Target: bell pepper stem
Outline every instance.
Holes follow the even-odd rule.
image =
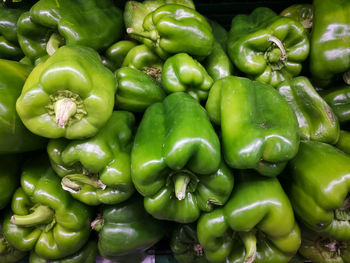
[[[72,174],[66,176],[62,179],[61,184],[63,189],[72,193],[77,193],[81,190],[81,186],[75,182],[78,182],[89,185],[95,188],[104,190],[107,186],[101,182],[98,178],[94,178],[83,174]]]
[[[268,41],[270,41],[276,44],[276,46],[280,49],[281,53],[280,57],[278,58],[282,61],[286,59],[287,58],[286,53],[286,51],[281,41],[277,38],[273,36],[269,36],[268,39]]]
[[[98,232],[101,231],[102,227],[103,227],[104,221],[101,215],[98,215],[96,219],[92,221],[91,226],[91,228]]]
[[[11,218],[11,222],[16,225],[28,227],[39,225],[51,223],[54,218],[54,212],[50,207],[42,205],[36,207],[32,213],[27,215],[13,215]]]
[[[350,220],[350,197],[347,197],[344,201],[342,208],[336,209],[335,208],[334,215],[337,220],[346,221]]]
[[[343,74],[343,79],[346,84],[350,85],[350,71],[348,71]]]
[[[244,263],[249,263],[254,262],[256,255],[256,245],[257,241],[256,239],[255,232],[251,231],[247,232],[239,232],[240,237],[245,247],[245,252]]]
[[[176,174],[173,179],[174,181],[175,190],[175,194],[178,200],[183,200],[186,196],[186,190],[188,185],[190,181],[190,177],[189,176],[182,173],[180,174]]]
[[[64,44],[64,38],[60,35],[57,33],[53,33],[50,37],[48,43],[47,41],[46,49],[47,53],[51,56],[58,50],[58,48]]]
[[[55,116],[56,122],[59,127],[64,128],[66,125],[69,119],[76,113],[77,109],[75,102],[68,98],[64,98],[57,101],[54,106]]]
[[[127,28],[127,30],[126,30],[128,34],[133,34],[133,35],[148,39],[154,41],[158,40],[157,39],[157,33],[154,31],[134,32],[136,31],[132,28]]]

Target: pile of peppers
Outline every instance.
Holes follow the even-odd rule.
[[[91,263],[106,259],[120,263],[140,263],[153,253],[157,262],[199,263],[282,263],[293,262],[350,263],[350,0],[313,0],[312,4],[295,4],[277,12],[267,7],[258,7],[247,13],[234,15],[228,29],[197,11],[195,0],[159,0],[127,1],[122,9],[112,0],[39,0],[27,5],[12,7],[4,0],[0,5],[0,263],[24,262]]]

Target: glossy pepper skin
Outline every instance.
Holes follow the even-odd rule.
[[[200,57],[205,57],[209,55],[212,49],[214,39],[213,37],[212,30],[210,26],[203,16],[193,9],[187,7],[182,5],[174,4],[167,4],[158,8],[146,16],[143,22],[143,26],[144,32],[137,33],[132,27],[127,28],[127,33],[134,35],[139,36],[144,44],[155,51],[161,58],[165,59],[174,53],[187,53],[190,55]]]
[[[55,260],[49,260],[49,261],[37,255],[35,252],[31,251],[29,259],[29,263],[94,263],[96,262],[97,252],[97,242],[94,240],[90,240],[83,248],[73,254],[66,257]]]
[[[214,205],[223,205],[229,196],[233,186],[233,178],[230,171],[221,160],[219,140],[204,110],[197,101],[187,94],[182,92],[178,92],[167,96],[163,102],[151,105],[144,114],[136,134],[131,157],[132,179],[136,188],[145,198],[144,203],[146,211],[156,218],[170,220],[184,223],[193,222],[199,217],[200,211],[210,211]]]
[[[64,137],[68,139],[78,139],[90,137],[94,135],[105,125],[112,113],[114,105],[114,100],[116,87],[114,75],[111,71],[104,67],[97,52],[90,48],[81,46],[69,46],[68,45],[60,48],[49,58],[43,63],[34,68],[28,77],[23,87],[22,92],[16,103],[16,109],[25,126],[33,133],[48,138],[57,138]]]
[[[40,156],[35,156],[27,161],[22,171],[21,180],[21,187],[17,189],[12,199],[11,210],[6,213],[3,225],[3,232],[6,239],[16,248],[23,251],[27,251],[32,250],[40,256],[47,259],[56,259],[64,257],[76,252],[85,244],[88,239],[90,232],[90,224],[91,212],[90,208],[75,200],[65,191],[60,186],[60,179],[51,168],[45,155]]]
[[[21,157],[17,155],[1,155],[0,162],[0,210],[5,208],[11,200],[12,196],[16,189],[19,185],[20,177],[20,173]]]
[[[129,198],[134,193],[134,188],[131,180],[130,169],[130,155],[135,119],[132,113],[124,111],[115,111],[110,118],[105,126],[93,137],[83,140],[74,140],[58,139],[50,141],[47,148],[53,169],[59,176],[63,177],[61,183],[63,189],[69,191],[73,197],[84,203],[89,205],[112,204],[119,203]]]
[[[116,106],[118,109],[131,111],[132,112],[142,112],[150,105],[157,102],[161,102],[166,96],[164,91],[160,83],[146,73],[139,70],[128,67],[124,67],[117,70],[115,74],[117,81],[118,88],[116,94]]]
[[[350,2],[339,0],[313,0],[314,13],[313,26],[311,37],[310,68],[310,72],[317,81],[319,85],[328,85],[336,75],[349,72],[350,68],[350,51],[349,47],[350,43],[349,31],[350,17]],[[344,76],[345,83],[350,84],[350,80],[349,73]]]
[[[316,91],[309,80],[305,77],[300,76],[293,79],[282,82],[277,88],[279,92],[293,109],[298,121],[299,126],[300,138],[306,140],[311,140],[334,144],[338,141],[339,135],[339,121],[331,108]]]
[[[217,208],[211,212],[203,214],[200,218],[197,225],[197,233],[200,244],[203,246],[206,257],[211,262],[288,262],[297,251],[300,245],[300,230],[294,218],[293,210],[290,201],[276,178],[261,177],[261,176],[243,171],[238,177],[238,182],[235,186],[231,196],[227,203],[221,208]]]
[[[342,85],[331,89],[325,90],[320,91],[320,94],[333,110],[339,120],[340,123],[345,123],[350,121],[350,86],[348,85]]]
[[[142,198],[138,195],[135,195],[134,197],[122,203],[116,205],[103,207],[102,218],[98,217],[92,224],[92,227],[99,232],[98,247],[98,251],[102,257],[118,261],[123,258],[127,260],[126,262],[141,262],[143,257],[145,257],[145,251],[161,239],[165,235],[166,226],[163,222],[156,220],[144,211]]]
[[[195,224],[177,224],[172,231],[171,236],[170,243],[170,247],[174,257],[179,263],[207,263],[209,262],[206,258],[204,254],[202,246],[199,243],[197,235],[196,226]]]
[[[0,154],[18,153],[35,150],[45,147],[47,141],[43,138],[32,134],[23,124],[16,111],[16,100],[20,95],[24,84],[32,68],[15,61],[0,59],[0,139]]]
[[[280,16],[285,16],[296,20],[302,24],[306,32],[310,35],[313,21],[313,8],[312,4],[294,4],[284,9],[280,14]]]
[[[19,9],[12,9],[6,8],[2,5],[0,5],[0,58],[5,59],[14,60],[18,60],[24,57],[24,55],[18,43],[17,34],[17,21],[19,17],[24,11]]]
[[[8,242],[4,237],[2,233],[2,229],[0,224],[0,263],[13,263],[18,262],[27,255],[27,252],[21,251],[15,248],[10,244]]]
[[[121,67],[124,60],[129,51],[136,46],[137,46],[137,43],[133,41],[126,40],[122,40],[115,43],[108,48],[104,53],[106,58],[111,65],[111,70],[114,71],[120,68]]]
[[[285,185],[294,210],[301,222],[311,229],[325,236],[338,240],[350,240],[349,213],[348,203],[350,160],[350,156],[333,146],[323,143],[311,141],[301,141],[298,153],[294,159],[289,162],[288,169],[289,173]]]
[[[298,122],[292,109],[284,99],[274,88],[267,84],[239,77],[231,76],[216,81],[210,91],[206,106],[207,111],[210,118],[214,123],[221,126],[223,152],[225,160],[230,167],[238,169],[255,169],[260,173],[267,176],[277,176],[285,166],[288,160],[294,157],[298,150],[299,141]]]
[[[58,1],[52,0],[40,0],[31,7],[30,11],[22,14],[18,21],[18,38],[21,48],[26,56],[30,58],[33,62],[37,59],[48,54],[51,55],[58,47],[66,44],[87,46],[99,51],[104,49],[119,39],[122,35],[124,28],[122,11],[115,6],[111,0],[80,0],[76,1],[62,0]]]
[[[162,86],[167,93],[182,92],[186,92],[198,101],[206,100],[209,90],[213,84],[213,79],[209,75],[203,66],[196,60],[187,54],[185,53],[179,53],[175,55],[168,58],[165,62],[163,66],[162,75]]]
[[[251,78],[255,80],[270,84],[275,87],[282,81],[292,78],[300,73],[302,68],[301,63],[309,56],[309,39],[302,25],[294,19],[279,16],[270,9],[263,7],[258,7],[249,15],[238,15],[234,17],[229,34],[228,43],[228,53],[231,59],[237,68]]]

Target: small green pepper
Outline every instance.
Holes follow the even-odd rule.
[[[122,64],[126,56],[130,50],[136,46],[138,46],[136,42],[126,40],[122,40],[117,42],[112,45],[104,52],[106,59],[110,64],[111,62],[112,66],[111,70],[114,71],[122,66]]]

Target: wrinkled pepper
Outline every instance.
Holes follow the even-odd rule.
[[[201,216],[197,225],[197,233],[199,241],[203,248],[206,256],[210,262],[272,262],[277,263],[288,262],[297,251],[301,241],[299,228],[295,220],[291,204],[285,192],[276,178],[263,177],[244,171],[238,177],[238,181],[233,190],[231,197],[225,205]]]
[[[167,96],[162,103],[156,103],[148,107],[137,130],[131,156],[131,163],[132,179],[137,190],[145,197],[144,202],[146,211],[156,218],[170,220],[185,223],[194,222],[199,216],[201,211],[211,211],[215,205],[223,205],[229,196],[233,186],[233,177],[231,171],[221,162],[220,145],[219,140],[209,120],[205,111],[199,103],[188,94],[181,92],[177,92]]]
[[[319,142],[311,141],[301,141],[298,153],[289,163],[286,178],[285,185],[294,210],[299,220],[311,229],[325,236],[338,240],[350,240],[349,210],[349,192],[350,156],[331,145]]]
[[[48,259],[56,259],[64,257],[76,252],[87,242],[90,232],[90,219],[92,215],[90,208],[75,200],[65,191],[60,186],[60,179],[51,168],[45,154],[28,159],[22,170],[21,181],[21,187],[17,189],[12,198],[11,210],[5,214],[5,219],[3,223],[3,233],[8,242],[16,248],[23,251],[28,251],[32,250],[41,257]]]
[[[350,85],[350,36],[349,32],[350,28],[350,2],[341,0],[314,0],[313,3],[314,12],[313,25],[311,36],[310,69],[310,71],[314,79],[317,80],[318,85],[329,85],[337,75],[343,75],[344,82]]]
[[[18,60],[24,57],[24,55],[18,43],[17,34],[17,21],[19,17],[24,11],[19,9],[12,9],[6,8],[2,5],[0,5],[0,58],[14,60]]]
[[[348,85],[343,85],[327,90],[321,90],[320,93],[321,95],[328,104],[332,109],[336,115],[339,120],[340,123],[345,123],[350,121],[350,86]]]
[[[263,175],[270,176],[276,176],[283,170],[288,160],[294,157],[298,150],[299,140],[298,123],[295,115],[292,109],[280,94],[270,85],[240,77],[230,76],[216,81],[210,91],[206,106],[207,111],[210,118],[213,122],[221,126],[223,154],[228,165],[233,168],[240,169],[254,169]]]
[[[167,93],[182,92],[186,92],[194,98],[199,101],[205,100],[207,98],[209,90],[213,84],[213,79],[209,75],[204,67],[196,60],[187,54],[185,53],[179,53],[175,55],[168,58],[165,62],[163,66],[162,75],[162,86]]]
[[[337,118],[330,107],[316,91],[309,80],[305,77],[300,76],[293,79],[282,82],[277,88],[279,92],[293,109],[298,121],[299,126],[300,138],[307,140],[313,140],[327,143],[334,144],[338,141],[339,135],[339,123]]]
[[[124,28],[122,11],[115,6],[111,0],[78,0],[73,2],[69,0],[40,0],[33,5],[29,11],[22,14],[18,21],[17,27],[19,44],[25,55],[30,58],[33,62],[37,59],[48,54],[51,55],[56,51],[58,47],[66,44],[71,45],[80,45],[90,47],[98,51],[106,48],[120,38],[121,38]]]
[[[94,135],[105,125],[112,113],[114,105],[114,100],[116,87],[115,78],[112,72],[105,67],[102,63],[97,52],[90,48],[81,46],[69,46],[67,45],[60,48],[49,58],[43,63],[34,68],[28,77],[25,83],[21,94],[16,103],[16,109],[25,126],[33,133],[48,138],[57,138],[64,137],[70,139],[74,139],[90,137]]]
[[[294,4],[284,9],[280,14],[280,16],[284,16],[295,19],[296,20],[302,24],[306,32],[310,35],[312,27],[313,19],[313,8],[312,4]]]
[[[131,37],[138,36],[142,42],[157,53],[161,58],[165,59],[174,53],[187,53],[190,55],[198,57],[207,57],[211,52],[214,40],[211,27],[203,16],[193,9],[177,4],[167,4],[162,6],[161,6],[146,16],[142,24],[144,31],[140,32],[131,27],[127,27],[127,33],[131,35]]]
[[[47,150],[51,161],[52,167],[59,176],[63,177],[61,183],[63,189],[69,191],[73,197],[86,204],[91,205],[98,205],[102,203],[113,204],[121,202],[129,198],[134,193],[134,188],[131,180],[130,169],[130,155],[135,119],[134,115],[130,112],[116,111],[115,110],[105,126],[93,137],[83,140],[70,140],[62,139],[51,140],[48,144]]]
[[[114,71],[118,69],[122,66],[124,60],[129,51],[136,46],[137,46],[137,43],[133,41],[126,40],[122,40],[115,43],[108,48],[104,53],[106,59],[111,65],[111,70]]]
[[[118,109],[131,111],[132,112],[142,112],[150,105],[156,102],[160,102],[165,98],[165,94],[160,83],[146,73],[139,70],[128,67],[124,67],[117,70],[115,74],[117,81],[118,88],[116,94],[116,106]]]
[[[179,263],[207,263],[209,262],[205,257],[203,249],[198,240],[196,228],[196,224],[177,224],[172,231],[171,236],[170,243],[170,247],[174,257]]]
[[[166,225],[150,216],[144,209],[142,199],[139,195],[135,195],[134,197],[122,203],[111,206],[104,206],[102,216],[96,218],[92,224],[92,228],[98,232],[98,249],[99,253],[102,257],[120,262],[141,262],[146,255],[145,251],[159,241],[164,236],[166,229]]]
[[[0,154],[17,153],[36,150],[45,147],[47,141],[43,138],[32,134],[23,124],[16,111],[16,100],[20,95],[25,81],[31,70],[31,68],[18,62],[0,59],[0,139]]]
[[[29,259],[29,263],[94,263],[96,262],[97,252],[97,242],[93,240],[90,240],[83,248],[73,254],[63,258],[55,260],[47,260],[43,258],[38,255],[33,251],[31,251]]]
[[[278,16],[275,12],[268,8],[262,7],[258,7],[249,15],[236,15],[233,19],[227,43],[229,56],[237,68],[251,78],[255,80],[270,84],[275,87],[281,82],[299,75],[302,68],[302,62],[308,57],[310,47],[308,37],[302,25],[297,21],[291,18]]]

